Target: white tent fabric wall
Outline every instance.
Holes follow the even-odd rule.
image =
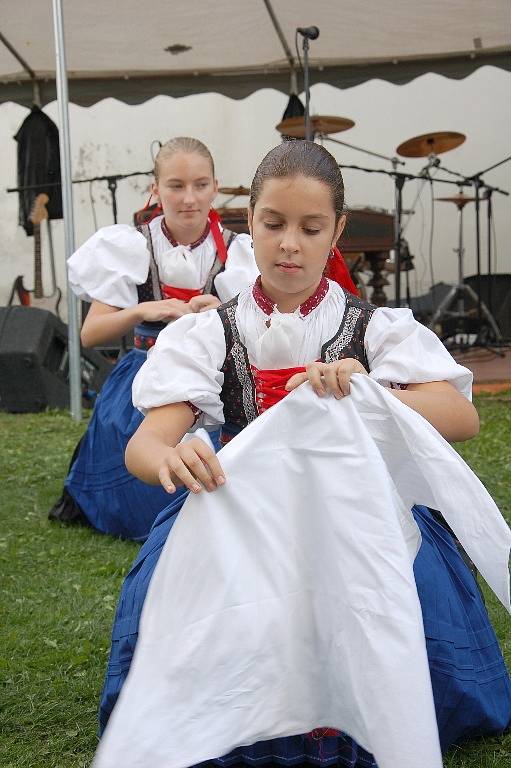
[[[155,138],[164,141],[172,135],[191,134],[205,141],[214,154],[221,185],[248,184],[262,155],[281,139],[273,127],[279,122],[287,102],[287,96],[267,88],[239,102],[216,94],[200,94],[179,99],[158,97],[138,106],[128,106],[110,98],[87,109],[70,104],[73,177],[79,178],[149,169],[151,165],[150,144]],[[321,83],[312,86],[311,105],[313,112],[348,116],[356,121],[356,127],[336,137],[390,155],[401,141],[429,130],[455,130],[467,134],[467,142],[441,158],[446,167],[471,174],[509,155],[508,128],[511,123],[511,73],[485,66],[460,82],[431,74],[401,86],[375,80],[343,91]],[[0,163],[2,175],[0,233],[3,248],[0,254],[0,304],[7,300],[15,276],[24,273],[30,286],[33,278],[32,242],[17,224],[17,195],[5,194],[5,187],[16,184],[16,143],[12,138],[28,110],[8,102],[0,106],[0,139],[4,149]],[[453,204],[435,203],[434,273],[437,280],[453,281],[456,277],[457,212]],[[427,258],[430,216],[429,189],[422,193],[423,213],[419,204],[406,232],[417,268],[410,275],[413,295],[429,289]],[[348,204],[393,208],[392,184],[386,177],[345,170]],[[511,272],[511,232],[510,199],[496,194],[494,204],[498,250],[497,272]],[[118,182],[119,222],[131,222],[132,213],[146,202],[149,179],[141,176]],[[95,230],[88,185],[74,185],[76,244],[83,242]],[[339,161],[377,168],[391,168],[388,163],[327,142],[327,146]],[[105,182],[92,185],[98,226],[112,223],[110,197]],[[474,223],[473,204],[465,208],[466,274],[475,273]],[[59,285],[65,287],[62,221],[53,224]],[[486,175],[487,182],[511,190],[511,162]],[[404,207],[411,205],[417,188],[416,181],[405,185]],[[42,244],[45,285],[50,285],[47,242]],[[425,163],[424,159],[408,160],[405,169],[416,173]],[[483,265],[486,269],[486,222],[482,205]],[[456,192],[458,188],[436,185],[435,196]],[[52,102],[44,110],[58,123],[57,104]],[[238,198],[233,204],[246,205],[246,198]]]

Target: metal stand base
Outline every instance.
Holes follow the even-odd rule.
[[[492,332],[493,340],[499,345],[502,341],[502,336],[499,328],[493,316],[472,288],[465,284],[457,284],[452,287],[436,309],[428,326],[432,331],[443,320],[453,320],[455,325],[454,333],[449,333],[449,337],[463,334],[476,333],[475,342],[455,345],[465,349],[471,347],[479,346],[491,348],[493,344],[486,342],[481,344],[481,325],[475,317],[473,319],[478,327],[471,330],[468,327],[471,319],[466,310],[465,299],[469,297],[477,308],[480,300],[481,315],[488,329]],[[496,354],[503,354],[496,350]]]

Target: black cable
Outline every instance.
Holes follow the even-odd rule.
[[[434,199],[433,179],[429,177],[430,187],[431,213],[430,235],[429,246],[429,263],[431,282],[431,290],[435,284],[434,276],[433,263],[433,241],[435,220]]]
[[[94,227],[94,231],[97,231],[98,228],[97,221],[95,206],[95,201],[93,197],[92,190],[93,181],[90,181],[88,186],[89,188],[89,195],[91,206],[92,213],[93,217]]]
[[[154,166],[155,159],[157,152],[155,154],[154,149],[154,145],[157,144],[158,146],[158,152],[160,148],[161,149],[162,145],[161,141],[157,140],[153,140],[150,145],[150,153],[153,165]]]
[[[492,232],[494,263],[493,274],[496,274],[498,271],[498,260],[497,241],[495,221],[495,215],[493,215],[492,220]]]

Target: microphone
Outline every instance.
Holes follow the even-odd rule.
[[[302,35],[302,36],[311,40],[315,40],[319,37],[320,31],[317,26],[311,26],[309,27],[301,28],[297,28],[297,32]]]

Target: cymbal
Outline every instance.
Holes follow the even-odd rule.
[[[412,138],[399,145],[396,151],[399,155],[406,157],[426,157],[432,154],[440,154],[451,150],[459,146],[466,140],[466,136],[460,133],[448,131],[437,132],[420,135]]]
[[[460,209],[464,207],[467,203],[475,201],[477,198],[466,196],[462,194],[459,194],[454,196],[441,197],[435,198],[435,200],[445,202],[452,202],[456,204]]]
[[[311,130],[313,134],[320,134],[322,135],[338,133],[350,129],[355,125],[354,121],[347,118],[332,116],[327,116],[313,115],[310,119]],[[305,116],[299,116],[286,119],[279,123],[276,128],[281,134],[297,138],[305,138]]]
[[[220,187],[218,191],[223,194],[229,195],[244,196],[250,196],[250,189],[244,186],[240,186],[236,187]]]

